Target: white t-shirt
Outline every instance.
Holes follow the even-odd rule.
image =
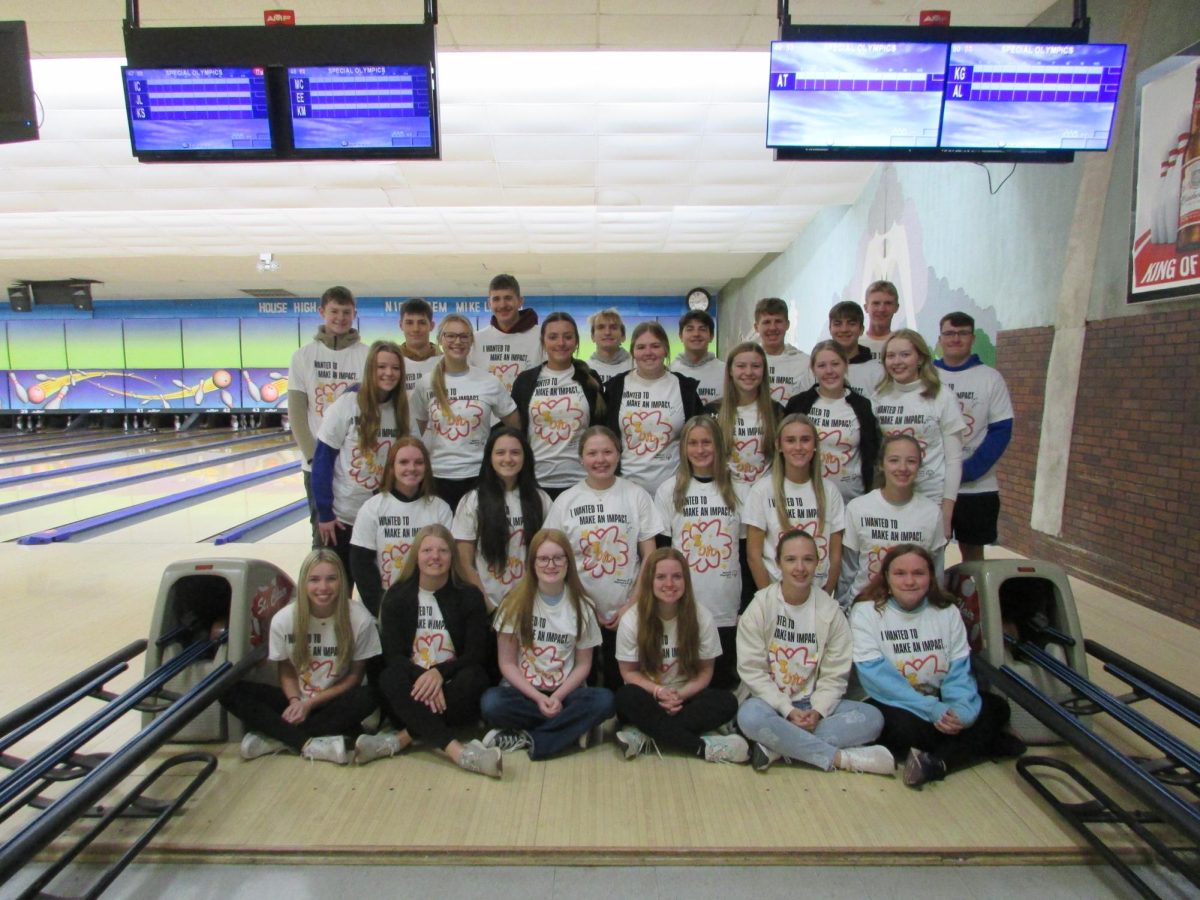
[[[754,484],[765,476],[769,477],[772,461],[766,457],[763,444],[763,430],[757,402],[737,407],[734,425],[732,446],[728,448],[730,470],[736,495],[740,503],[745,503]]]
[[[634,366],[632,359],[628,352],[622,349],[617,355],[616,361],[610,362],[602,360],[595,355],[591,356],[586,362],[600,378],[602,387],[615,376],[632,370]]]
[[[471,365],[487,371],[497,377],[507,392],[511,392],[513,384],[518,374],[541,363],[544,359],[539,328],[533,327],[523,332],[507,334],[490,325],[477,333],[468,360]]]
[[[644,380],[635,372],[629,372],[625,378],[619,413],[619,436],[622,443],[621,467],[623,476],[651,491],[678,467],[679,433],[686,421],[679,379],[668,372],[651,381]]]
[[[950,371],[938,368],[944,389],[949,389],[956,395],[967,430],[963,438],[963,458],[965,462],[982,444],[991,423],[1013,419],[1013,410],[1008,389],[1000,373],[991,367],[982,364],[960,371]],[[975,481],[961,484],[959,494],[972,494],[999,491],[999,486],[994,466]]]
[[[681,354],[672,360],[669,370],[694,379],[699,382],[697,393],[702,404],[718,401],[722,397],[724,386],[725,362],[715,355],[698,365],[690,365]]]
[[[896,506],[885,499],[879,488],[851,501],[846,508],[846,527],[843,539],[844,550],[858,553],[858,566],[851,583],[841,585],[840,595],[848,601],[859,594],[871,578],[878,574],[884,556],[889,549],[899,543],[913,543],[921,545],[936,557],[946,544],[941,506],[918,494],[903,506]]]
[[[694,595],[698,603],[707,609],[718,627],[736,626],[742,585],[738,544],[741,522],[739,510],[729,508],[713,481],[703,482],[693,478],[688,487],[682,512],[675,512],[673,497],[677,476],[672,476],[656,490],[655,503],[664,526],[662,533],[668,535],[674,548],[680,551],[687,559]]]
[[[651,496],[639,486],[623,478],[617,478],[612,486],[604,490],[595,490],[583,482],[563,492],[553,503],[544,527],[561,529],[568,537],[584,589],[593,602],[600,622],[608,622],[625,602],[639,571],[638,542],[651,539],[664,530]]]
[[[583,608],[585,620],[580,639],[576,641],[577,617],[567,594],[562,594],[556,603],[550,605],[539,591],[535,596],[532,612],[533,618],[533,647],[518,646],[518,667],[532,685],[538,690],[549,693],[558,688],[574,669],[577,649],[593,648],[601,644],[600,628],[591,609],[584,603]],[[517,634],[516,626],[505,623],[502,627],[497,619],[496,628],[500,634]]]
[[[580,433],[589,425],[589,407],[582,387],[574,378],[574,367],[556,373],[543,365],[530,401],[528,411],[529,424],[528,437],[535,461],[535,475],[540,486],[557,489],[568,487],[583,478],[585,473],[579,458],[578,442]]]
[[[307,671],[297,671],[301,693],[304,698],[309,698],[337,683],[349,670],[335,670],[338,652],[334,617],[320,618],[310,615],[308,626],[310,660]],[[382,653],[380,638],[370,612],[359,601],[350,601],[349,609],[354,645],[350,657],[352,663],[378,656]],[[274,615],[271,621],[268,650],[271,661],[291,661],[295,642],[294,638],[296,602],[294,601]]]
[[[389,493],[377,493],[363,504],[355,520],[350,544],[375,551],[383,590],[387,590],[403,566],[413,538],[420,529],[428,525],[439,524],[449,528],[454,518],[449,507],[440,497],[431,496],[405,501]]]
[[[439,664],[455,659],[457,655],[452,639],[446,627],[444,617],[434,593],[421,589],[418,592],[418,616],[412,651],[412,662],[424,669],[429,669]]]
[[[825,509],[823,528],[817,533],[818,512],[815,492],[811,481],[799,484],[784,478],[784,493],[788,508],[789,528],[781,528],[776,509],[772,479],[762,479],[753,487],[742,514],[743,522],[748,526],[759,528],[764,534],[762,561],[773,581],[781,581],[781,573],[775,560],[775,552],[779,537],[793,528],[800,528],[814,535],[818,551],[818,567],[814,579],[814,584],[823,585],[829,575],[829,539],[845,528],[844,503],[838,490],[830,484],[823,482]]]
[[[949,672],[951,663],[968,657],[970,650],[961,614],[955,605],[940,610],[925,602],[913,612],[906,612],[890,600],[880,612],[870,601],[854,603],[850,615],[855,663],[865,663],[882,657],[902,675],[916,691],[927,696],[940,697],[940,686]]]
[[[861,430],[857,416],[845,397],[834,400],[818,395],[808,415],[818,429],[823,465],[823,476],[838,488],[844,501],[848,501],[862,494],[864,486],[862,477],[860,451]]]
[[[494,608],[524,575],[527,541],[519,493],[515,490],[506,493],[506,508],[508,543],[507,563],[503,571],[495,572],[488,566],[477,543],[479,533],[478,510],[478,491],[474,488],[462,498],[453,519],[452,534],[455,539],[469,542],[475,545],[475,567],[480,576],[488,606]],[[545,492],[538,490],[544,514],[548,514],[551,504],[549,497]],[[499,523],[488,523],[493,528]]]
[[[885,374],[883,364],[874,357],[868,361],[860,363],[851,363],[848,368],[846,379],[850,387],[868,399],[873,399],[878,384]]]
[[[663,642],[661,672],[656,679],[652,673],[646,676],[663,687],[677,688],[686,684],[690,678],[678,667],[679,648],[677,635],[678,623],[676,618],[663,620]],[[640,659],[637,643],[637,610],[634,606],[621,617],[617,632],[615,657],[620,661],[637,663]],[[722,651],[718,633],[711,617],[701,605],[696,608],[699,637],[699,660],[715,659],[721,655]]]
[[[495,377],[471,365],[465,373],[446,373],[445,381],[451,414],[447,417],[432,390],[432,375],[422,377],[413,393],[410,413],[414,421],[427,421],[423,440],[430,453],[435,476],[447,479],[466,479],[478,476],[487,439],[494,420],[514,412],[516,407],[508,392]]]
[[[806,390],[814,384],[814,378],[811,371],[809,354],[791,347],[786,347],[783,352],[777,355],[767,354],[768,374],[771,385],[771,395],[772,399],[786,406],[791,397]]]
[[[944,434],[964,433],[966,428],[953,392],[944,386],[933,399],[920,396],[924,387],[919,380],[906,385],[892,384],[873,399],[874,411],[883,436],[900,433],[914,436],[924,451],[924,459],[918,476],[917,491],[940,506],[943,499],[945,480]]]
[[[405,377],[405,385],[410,401],[416,386],[420,379],[431,372],[441,358],[441,354],[435,354],[424,360],[417,361],[404,357]]]
[[[307,397],[309,431],[314,437],[318,436],[325,412],[350,386],[361,381],[369,348],[360,341],[341,350],[331,350],[319,341],[314,340],[295,351],[291,359],[288,374],[289,391],[294,390]],[[303,460],[302,465],[303,471],[310,471],[310,460]]]
[[[859,337],[858,343],[861,347],[865,347],[871,354],[873,360],[879,360],[882,364],[882,355],[884,347],[891,334],[886,337],[878,339],[872,338],[866,332]]]
[[[361,507],[380,486],[390,447],[397,437],[402,436],[396,427],[395,414],[390,404],[380,407],[380,423],[374,452],[365,454],[359,449],[358,400],[356,392],[342,395],[327,411],[317,436],[319,441],[338,451],[333,473],[333,509],[336,519],[345,523],[353,524]]]

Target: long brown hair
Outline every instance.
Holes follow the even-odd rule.
[[[450,419],[452,412],[446,386],[445,371],[446,356],[443,350],[443,354],[435,365],[430,376],[430,383],[435,400],[444,418]],[[472,337],[470,346],[474,344],[474,330],[470,322],[466,317],[456,313],[451,313],[444,316],[439,324],[437,334],[437,343],[443,347],[442,334],[447,324],[453,322],[463,325],[470,333]]]
[[[694,475],[691,464],[687,457],[686,448],[688,438],[693,430],[700,428],[708,431],[713,441],[714,449],[714,461],[712,469],[712,479],[718,490],[721,497],[731,511],[737,511],[738,507],[727,462],[725,447],[719,428],[711,416],[702,414],[693,417],[686,422],[681,430],[679,443],[680,447],[679,462],[672,497],[673,508],[678,513],[682,513],[689,485]]]
[[[926,598],[931,605],[939,609],[948,608],[953,602],[952,597],[938,584],[935,564],[932,554],[922,545],[911,543],[901,543],[889,548],[882,561],[879,573],[872,578],[853,602],[872,602],[877,610],[882,610],[886,605],[891,593],[887,579],[892,565],[899,557],[910,554],[915,554],[922,558],[927,566],[930,578],[929,587]]]
[[[923,385],[921,396],[930,399],[936,398],[941,390],[941,381],[936,368],[933,363],[933,358],[929,346],[920,334],[910,329],[902,329],[893,333],[884,344],[881,353],[881,362],[884,366],[884,375],[876,387],[877,396],[896,384],[886,365],[886,350],[895,339],[902,339],[909,341],[919,357],[918,376]]]
[[[405,357],[398,344],[391,341],[377,341],[371,344],[364,366],[362,382],[357,395],[358,417],[358,448],[364,458],[371,459],[377,449],[382,407],[389,402],[394,414],[397,434],[407,434],[410,429],[408,399],[405,387]],[[400,378],[389,401],[384,399],[375,382],[375,370],[379,353],[393,353],[400,363]]]
[[[758,389],[755,403],[763,439],[762,448],[763,458],[773,460],[775,454],[777,431],[775,409],[770,393],[770,372],[766,353],[758,343],[746,341],[735,346],[726,359],[723,393],[717,415],[717,419],[727,452],[731,452],[734,446],[738,404],[737,386],[733,376],[733,364],[736,357],[743,353],[752,352],[759,356],[763,366],[763,376]]]
[[[664,625],[657,613],[653,587],[655,573],[660,561],[675,560],[683,571],[684,591],[678,606],[676,637],[678,650],[678,664],[683,675],[690,680],[700,669],[700,640],[698,616],[687,562],[680,550],[669,548],[657,548],[647,557],[638,580],[636,608],[638,653],[640,672],[657,684],[662,676],[662,653]]]
[[[793,424],[799,424],[807,427],[811,430],[814,441],[814,452],[809,465],[809,481],[812,486],[818,514],[816,529],[816,533],[820,534],[824,526],[826,510],[826,500],[823,479],[823,465],[820,450],[820,435],[814,423],[805,414],[793,413],[783,417],[778,426],[778,433],[781,437],[785,428]],[[773,492],[777,517],[781,530],[786,531],[792,527],[788,516],[785,489],[785,462],[782,456],[782,444],[779,445],[779,459],[775,460],[772,470]]]
[[[876,464],[875,481],[881,489],[887,486],[886,472],[884,468],[884,462],[888,449],[892,444],[900,442],[909,442],[915,447],[918,457],[918,470],[924,459],[924,452],[917,438],[911,434],[898,432],[885,436],[881,442]],[[915,495],[916,485],[915,477],[910,487]]]
[[[602,385],[593,370],[584,362],[573,355],[571,362],[573,369],[572,379],[582,387],[590,387],[596,394],[595,406],[590,412],[590,421],[599,421],[606,415],[606,407]],[[569,313],[562,311],[553,311],[542,320],[540,328],[540,342],[544,353],[546,329],[549,325],[558,322],[567,322],[575,333],[577,351],[579,343],[579,332],[576,321]]]
[[[348,582],[343,565],[336,552],[328,548],[320,548],[310,552],[302,563],[296,587],[296,610],[294,618],[293,637],[290,659],[298,674],[302,676],[309,667],[311,656],[308,633],[311,616],[310,602],[307,592],[307,579],[312,569],[318,564],[327,563],[334,567],[339,581],[337,604],[333,615],[335,639],[337,650],[334,672],[341,674],[350,665],[354,642],[349,610],[350,599]]]
[[[538,530],[529,541],[525,562],[525,572],[520,581],[506,594],[497,610],[495,620],[497,631],[503,626],[512,627],[522,648],[530,648],[534,645],[533,626],[533,609],[539,587],[535,562],[536,553],[543,544],[550,543],[562,549],[566,557],[565,587],[568,600],[576,616],[576,642],[583,637],[587,612],[595,613],[594,607],[579,579],[572,548],[566,535],[561,530],[544,528]]]
[[[384,493],[390,493],[394,490],[396,480],[394,472],[395,460],[400,450],[406,447],[415,447],[419,449],[424,459],[425,471],[418,494],[422,498],[435,496],[436,490],[432,469],[431,459],[427,448],[421,439],[409,434],[405,434],[396,439],[389,451],[380,489]]]

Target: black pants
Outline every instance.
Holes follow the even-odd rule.
[[[280,717],[289,704],[280,687],[258,682],[244,681],[234,685],[220,699],[221,705],[242,722],[247,731],[256,732],[281,741],[298,751],[309,738],[323,736],[355,736],[362,731],[361,722],[373,713],[378,705],[372,691],[361,685],[312,710],[303,723],[294,724],[287,723]]]
[[[735,690],[740,680],[737,670],[737,657],[736,648],[737,626],[718,627],[717,630],[722,650],[721,654],[714,662],[714,671],[710,686],[718,689]]]
[[[947,773],[966,767],[980,759],[994,756],[993,745],[1010,716],[1010,708],[1004,699],[987,692],[981,692],[982,707],[979,716],[973,724],[956,735],[947,735],[937,730],[932,723],[905,710],[870,700],[884,715],[885,725],[879,740],[900,760],[907,756],[909,749],[914,747],[931,754],[946,764]]]
[[[457,511],[459,500],[477,486],[478,476],[465,479],[448,479],[434,476],[436,494],[449,505],[452,513]]]
[[[600,629],[602,641],[594,656],[587,683],[593,687],[601,685],[615,693],[624,684],[616,657],[616,629],[609,629],[601,625]]]
[[[302,472],[303,482],[309,509],[309,517],[312,534],[312,549],[318,549],[322,547],[321,539],[318,528],[317,510],[312,488],[312,480],[311,471],[306,470]]]
[[[346,576],[348,593],[353,596],[354,582],[350,558],[351,538],[353,530],[353,526],[338,520],[335,525],[336,543],[328,548],[336,553],[342,563]]]
[[[738,541],[739,555],[739,563],[742,579],[742,591],[740,601],[739,613],[744,612],[758,589],[748,562],[747,540],[743,538]]]
[[[621,720],[635,726],[663,746],[693,755],[703,755],[704,746],[701,735],[715,730],[731,720],[737,713],[737,699],[731,691],[710,688],[703,690],[686,701],[680,711],[673,715],[668,714],[648,691],[632,685],[624,685],[615,694],[617,714]]]
[[[407,668],[393,665],[384,669],[379,677],[379,690],[383,698],[385,711],[414,737],[442,750],[455,738],[451,728],[477,722],[480,718],[480,698],[489,685],[486,673],[482,666],[465,666],[442,684],[447,708],[443,714],[434,713],[423,703],[412,699],[411,692],[415,678],[411,677]]]

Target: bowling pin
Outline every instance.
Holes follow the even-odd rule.
[[[61,408],[62,402],[67,395],[69,389],[69,385],[64,385],[50,402],[44,408],[48,410],[57,410]]]
[[[220,392],[220,397],[221,401],[228,409],[232,409],[234,406],[234,401],[232,396],[228,390],[222,389]]]
[[[242,370],[243,379],[252,398],[256,403],[261,401],[261,394],[258,387],[245,370]]]
[[[203,380],[198,385],[195,392],[194,399],[195,404],[198,406],[204,402],[205,394],[203,387]]]
[[[27,403],[29,402],[27,390],[25,388],[18,380],[14,372],[9,371],[9,377],[15,392],[19,400],[23,403]]]

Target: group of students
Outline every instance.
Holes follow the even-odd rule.
[[[576,322],[559,311],[538,322],[511,276],[498,276],[489,288],[492,325],[476,335],[465,316],[443,316],[433,343],[432,308],[412,299],[401,310],[404,345],[378,341],[365,351],[352,337],[353,297],[336,288],[322,297],[323,328],[293,359],[289,399],[298,444],[310,464],[316,550],[304,565],[292,614],[271,622],[271,658],[280,662],[280,687],[238,686],[224,701],[249,728],[241,750],[249,758],[289,747],[326,760],[361,762],[396,754],[415,742],[441,750],[465,769],[500,776],[503,751],[525,748],[536,759],[596,740],[616,713],[616,742],[628,759],[656,746],[764,770],[779,757],[828,768],[891,774],[900,756],[906,783],[918,786],[979,757],[1012,753],[1018,743],[1003,734],[1008,708],[974,686],[963,622],[940,586],[943,547],[955,532],[963,545],[990,543],[978,509],[956,516],[964,469],[986,445],[991,470],[1011,427],[1011,411],[974,409],[969,426],[920,335],[903,329],[887,337],[873,360],[858,304],[840,303],[830,313],[830,335],[810,355],[786,346],[787,305],[769,298],[755,308],[757,340],[739,343],[722,362],[707,351],[714,325],[706,313],[691,310],[679,323],[685,350],[668,369],[668,336],[657,322],[639,323],[623,351],[624,325],[614,309],[591,317],[596,355],[582,362]],[[982,365],[951,352],[970,327],[956,313],[942,319],[943,371],[958,374]],[[483,740],[459,744],[452,730],[481,718],[491,728]],[[377,705],[387,724],[374,734],[357,724]],[[847,699],[853,670],[867,699]],[[350,316],[325,313],[350,297]],[[355,380],[351,353],[366,354]]]

